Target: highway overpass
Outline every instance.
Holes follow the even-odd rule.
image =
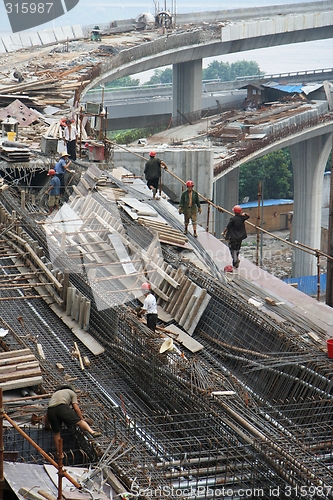
[[[173,65],[173,118],[195,112],[201,109],[202,89],[202,59],[219,55],[244,52],[249,50],[321,39],[333,38],[333,6],[331,1],[312,2],[290,5],[275,5],[256,11],[256,17],[252,9],[237,9],[177,16],[177,28],[152,41],[147,41],[136,46],[120,50],[118,54],[112,54],[92,72],[90,81],[81,91],[81,99],[86,92],[104,82],[168,65]],[[180,24],[193,23],[188,31],[184,30]]]
[[[110,91],[107,86],[102,94],[101,88],[90,90],[84,97],[83,102],[103,103],[107,111],[107,131],[135,128],[140,128],[163,124],[168,125],[172,119],[173,107],[173,95],[172,84],[128,87]],[[283,84],[314,82],[322,82],[326,80],[333,80],[333,68],[311,71],[304,71],[265,75],[257,75],[238,78],[234,81],[224,82],[213,81],[209,82],[203,82],[202,89],[201,110],[213,110],[215,114],[226,109],[240,109],[246,96],[246,89],[241,90],[246,84],[262,84],[273,81]]]

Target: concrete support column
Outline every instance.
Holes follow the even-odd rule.
[[[181,63],[173,64],[173,118],[176,119],[179,124],[187,123],[186,119],[181,115],[189,115],[189,114],[202,109],[202,59],[200,59]]]
[[[322,189],[324,171],[331,148],[332,134],[325,134],[298,143],[289,147],[294,174],[294,212],[292,226],[292,242],[298,241],[314,249],[320,249],[321,229]],[[316,257],[306,252],[297,249],[293,251],[292,274],[293,277],[297,277],[311,275],[315,275],[317,271],[316,266]]]
[[[238,204],[239,194],[239,168],[235,168],[227,174],[217,180],[214,184],[213,196],[214,196],[213,200],[215,204],[232,212],[233,205]],[[216,211],[214,217],[215,223],[215,227],[214,229],[216,237],[219,238],[221,233],[224,229],[230,217],[229,214]]]

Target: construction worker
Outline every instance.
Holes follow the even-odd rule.
[[[190,220],[192,220],[193,230],[193,234],[196,239],[197,237],[197,233],[196,229],[197,225],[197,213],[201,214],[201,208],[199,196],[197,192],[193,189],[194,183],[192,180],[188,180],[186,183],[187,190],[183,191],[180,201],[179,206],[179,214],[184,213],[184,223],[185,225],[184,234],[188,234],[188,225]]]
[[[63,136],[64,142],[66,145],[68,155],[70,159],[71,160],[75,161],[76,159],[76,153],[77,135],[77,131],[76,129],[74,120],[68,119],[66,121],[66,126],[63,131]]]
[[[156,197],[160,176],[161,178],[161,166],[167,171],[167,165],[163,161],[156,157],[156,152],[152,150],[149,154],[150,159],[145,163],[145,167],[144,172],[147,183],[148,188],[153,191],[153,198],[158,199],[157,195]]]
[[[51,177],[49,187],[46,191],[45,194],[49,194],[48,202],[49,210],[49,216],[53,211],[54,209],[58,210],[59,206],[60,186],[60,180],[58,176],[57,177],[56,172],[54,169],[50,169],[47,175]]]
[[[58,456],[60,455],[60,444],[62,423],[64,423],[68,428],[77,425],[83,430],[88,432],[94,437],[99,437],[102,433],[94,431],[84,419],[78,404],[77,396],[73,386],[69,384],[58,386],[50,399],[47,411],[47,423],[50,425],[53,432],[53,436]]]
[[[157,311],[157,304],[155,296],[151,293],[151,287],[150,283],[146,282],[141,285],[141,289],[145,297],[143,307],[138,309],[137,312],[138,316],[140,317],[145,314],[147,319],[147,325],[154,333],[156,328],[158,318]]]
[[[60,179],[60,196],[63,197],[65,193],[65,172],[70,172],[72,171],[68,169],[71,163],[71,160],[69,160],[69,155],[67,151],[63,151],[59,160],[55,165],[54,169],[58,178]]]
[[[234,268],[238,268],[240,263],[239,256],[242,241],[247,238],[247,235],[245,226],[245,222],[249,217],[248,213],[243,212],[241,207],[238,205],[233,206],[233,211],[235,215],[231,217],[226,227],[222,233],[222,235],[228,242],[230,252],[232,259],[232,263]]]

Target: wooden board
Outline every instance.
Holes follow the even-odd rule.
[[[108,237],[121,263],[125,273],[128,275],[136,272],[134,265],[130,262],[130,258],[126,249],[122,241],[119,236],[115,233],[113,234],[109,234]]]
[[[176,341],[177,341],[183,345],[189,350],[194,353],[199,351],[203,349],[205,347],[204,346],[187,334],[180,329],[175,325],[167,325],[166,330],[171,332],[175,334],[177,334]]]
[[[38,489],[46,491],[53,495],[57,498],[57,488],[45,472],[43,465],[28,464],[13,462],[4,462],[4,475],[6,480],[10,487],[17,496],[17,498],[23,499],[23,497],[17,493],[23,487],[31,488],[36,492],[36,485],[38,485]]]
[[[131,207],[132,211],[138,214],[139,215],[148,215],[153,217],[157,217],[159,215],[158,214],[153,208],[146,204],[141,202],[135,198],[125,197],[121,197],[120,200],[121,201],[127,205]]]

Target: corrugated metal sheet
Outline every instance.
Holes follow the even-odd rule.
[[[282,91],[282,92],[291,93],[303,93],[307,95],[317,90],[322,87],[323,87],[323,83],[316,83],[303,85],[303,84],[286,85],[282,85],[276,82],[271,82],[263,84],[263,87],[271,88]]]
[[[298,283],[298,290],[308,295],[313,296],[317,296],[317,275],[312,276],[304,276],[296,278],[289,278],[282,280],[289,284]],[[320,293],[323,294],[326,292],[326,288],[327,274],[320,274]]]

